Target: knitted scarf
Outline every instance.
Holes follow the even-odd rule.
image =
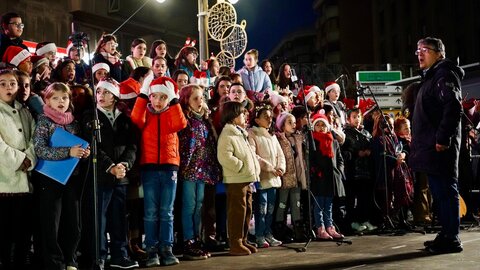
[[[320,150],[323,155],[332,158],[334,157],[333,146],[333,136],[331,132],[324,133],[320,132],[313,132],[313,137],[317,142],[318,140]]]
[[[74,118],[71,112],[68,112],[62,113],[55,110],[49,106],[48,105],[44,105],[43,110],[45,115],[55,123],[64,126],[69,124],[73,122]]]

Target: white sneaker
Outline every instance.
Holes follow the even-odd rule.
[[[271,247],[274,247],[282,245],[282,242],[274,238],[273,235],[269,235],[265,237],[265,239]]]
[[[365,226],[366,226],[367,230],[370,231],[376,230],[378,227],[373,225],[368,221],[365,222],[361,224]]]
[[[357,222],[353,222],[352,224],[351,222],[351,228],[357,232],[361,232],[367,230],[367,226],[363,224],[361,224]]]

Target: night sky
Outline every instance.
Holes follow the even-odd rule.
[[[234,5],[237,12],[237,24],[244,18],[247,22],[247,26],[246,30],[248,38],[247,50],[253,48],[258,49],[260,53],[259,60],[266,58],[273,49],[286,37],[290,34],[300,30],[313,29],[317,16],[312,8],[313,0],[241,0]],[[241,67],[237,64],[236,69]]]

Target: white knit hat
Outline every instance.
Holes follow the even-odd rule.
[[[104,63],[99,63],[95,64],[92,68],[92,72],[93,74],[100,69],[104,69],[108,72],[110,72],[110,66],[109,68],[108,64]]]
[[[117,82],[113,79],[109,79],[107,80],[102,80],[97,84],[96,89],[101,88],[105,89],[109,91],[118,98],[120,97],[120,91],[118,82]]]

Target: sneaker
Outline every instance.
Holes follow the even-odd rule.
[[[353,222],[352,224],[351,222],[351,227],[354,231],[358,233],[363,231],[367,230],[367,226],[363,224],[361,224],[357,222]]]
[[[200,249],[194,240],[189,240],[184,243],[184,248],[183,257],[188,260],[203,260],[208,258],[208,257],[204,252],[202,249]]]
[[[264,237],[258,237],[256,240],[256,244],[258,248],[269,248],[270,246],[268,242],[266,241]]]
[[[372,231],[377,229],[378,227],[373,225],[368,221],[365,222],[360,225],[363,225],[367,227],[365,228],[369,231]]]
[[[160,248],[160,252],[161,262],[162,265],[167,266],[172,265],[179,264],[179,260],[173,255],[171,246],[165,246]]]
[[[148,254],[148,258],[146,262],[146,266],[149,267],[161,266],[160,261],[158,255],[156,252],[149,252]]]
[[[247,239],[246,242],[246,243],[255,247],[256,248],[258,248],[258,246],[256,242],[253,242]]]
[[[127,269],[129,269],[138,268],[139,266],[138,262],[126,257],[122,257],[124,258],[114,259],[112,259],[110,263],[110,268]]]
[[[274,247],[282,245],[282,242],[274,238],[273,235],[267,235],[265,238],[266,241],[268,242],[269,246]]]
[[[329,235],[326,231],[324,227],[325,226],[321,226],[317,229],[317,233],[316,238],[320,240],[331,240],[333,239],[332,236]]]
[[[344,237],[344,235],[337,232],[336,231],[334,226],[331,226],[326,228],[326,232],[334,239],[343,239]]]

